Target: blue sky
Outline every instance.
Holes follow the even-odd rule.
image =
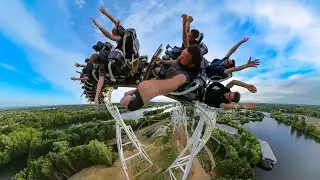
[[[223,57],[231,47],[244,37],[250,37],[249,41],[241,46],[236,53],[232,56],[238,65],[245,64],[249,57],[261,59],[261,65],[257,68],[250,68],[234,74],[234,78],[257,85],[258,92],[254,94],[247,93],[244,88],[233,88],[243,93],[242,102],[300,103],[305,104],[320,104],[320,97],[315,93],[320,87],[319,71],[320,63],[320,26],[319,1],[305,1],[285,0],[280,2],[275,0],[264,1],[260,0],[229,0],[225,1],[211,0],[109,0],[49,0],[45,2],[41,0],[29,0],[25,1],[11,0],[1,2],[0,7],[0,107],[25,106],[57,104],[74,104],[85,103],[84,99],[80,97],[81,93],[80,84],[69,79],[73,76],[77,76],[74,63],[81,62],[93,52],[92,45],[99,40],[106,40],[94,26],[90,19],[94,18],[106,28],[111,29],[112,23],[102,16],[98,9],[102,5],[125,26],[136,29],[141,46],[140,53],[151,56],[159,44],[181,45],[181,13],[187,13],[195,17],[191,28],[196,28],[205,34],[204,41],[208,46],[209,52],[205,57],[210,60]],[[113,101],[119,101],[126,88],[121,88],[113,94]],[[168,100],[162,96],[156,100]]]

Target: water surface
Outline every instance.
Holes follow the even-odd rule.
[[[266,116],[262,122],[251,122],[244,125],[245,128],[250,131],[260,139],[267,141],[271,147],[278,161],[277,163],[271,171],[265,171],[259,168],[256,168],[256,179],[259,180],[320,180],[320,146],[317,142],[310,138],[295,130],[291,127],[280,123],[270,117]]]

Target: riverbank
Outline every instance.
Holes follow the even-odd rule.
[[[298,131],[300,131],[311,137],[318,142],[320,142],[320,125],[318,125],[318,123],[315,125],[309,122],[308,124],[307,121],[304,117],[304,116],[299,117],[298,115],[290,115],[282,113],[279,111],[274,111],[269,115],[273,118],[278,121],[286,124],[291,126],[297,130]]]
[[[255,180],[287,180],[285,179],[296,180],[306,179],[311,180],[318,180],[319,178],[320,156],[319,157],[320,148],[320,144],[316,142],[311,139],[304,136],[300,133],[294,130],[290,126],[283,123],[279,123],[274,119],[270,117],[266,116],[261,122],[250,122],[244,125],[243,127],[252,133],[258,138],[266,141],[269,143],[277,158],[278,162],[271,171],[265,171],[259,168],[255,168]]]

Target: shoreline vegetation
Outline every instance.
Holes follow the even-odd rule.
[[[270,117],[274,118],[276,120],[285,124],[289,125],[298,131],[299,131],[309,136],[318,142],[320,142],[320,126],[310,124],[309,125],[305,119],[305,117],[300,117],[297,115],[287,115],[279,111],[273,111],[270,115]]]
[[[270,117],[273,118],[279,122],[281,122],[292,127],[298,131],[301,132],[317,141],[318,142],[320,142],[320,106],[308,105],[310,106],[303,106],[281,105],[265,105],[263,106],[258,106],[256,110],[270,113]]]
[[[211,150],[214,155],[216,160],[216,164],[215,171],[216,175],[215,179],[253,179],[255,176],[253,169],[257,166],[260,161],[261,152],[259,140],[251,133],[242,127],[243,124],[250,122],[258,121],[262,121],[264,117],[263,113],[251,111],[222,112],[223,111],[218,113],[217,119],[217,123],[227,125],[235,128],[239,131],[236,135],[232,135],[218,129],[214,129],[212,137],[207,144]]]
[[[107,142],[115,137],[115,132],[114,121],[112,117],[106,110],[105,106],[84,105],[80,106],[56,106],[41,108],[34,108],[19,110],[12,109],[8,110],[0,110],[0,168],[5,166],[19,157],[27,162],[24,169],[16,173],[14,179],[18,180],[29,179],[37,180],[44,179],[65,179],[72,176],[83,169],[95,165],[103,165],[107,167],[113,167],[117,157],[117,149],[113,147],[108,146]],[[262,106],[258,105],[257,111],[238,111],[232,112],[224,111],[218,112],[217,123],[227,125],[235,128],[239,131],[236,137],[218,129],[214,130],[210,139],[207,144],[213,155],[215,160],[214,174],[216,179],[249,179],[255,176],[253,169],[259,163],[261,153],[259,141],[254,135],[242,127],[243,124],[256,121],[262,121],[264,117],[263,113],[258,111],[270,112],[272,117],[314,137],[320,138],[319,126],[312,125],[302,119],[297,115],[289,116],[285,113],[296,113],[301,112],[305,115],[310,115],[319,116],[314,111],[320,112],[320,107],[311,107],[311,109],[303,109],[289,106],[289,111],[284,107],[273,106],[269,105]],[[170,118],[170,112],[162,112],[169,107],[145,111],[139,120],[125,120],[126,124],[131,126],[134,131],[146,127],[163,120]],[[187,105],[187,115],[192,119],[198,120],[194,112],[193,107]],[[145,108],[168,105],[173,103],[152,103]],[[120,112],[126,111],[117,103]],[[189,124],[193,121],[189,119]]]

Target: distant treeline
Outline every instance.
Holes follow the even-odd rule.
[[[254,111],[245,111],[243,112],[219,112],[217,116],[217,123],[224,124],[237,128],[240,125],[242,125],[246,123],[257,121],[262,121],[264,117],[264,114],[260,112]]]
[[[317,118],[320,118],[320,106],[310,105],[285,105],[267,104],[259,104],[256,108],[257,110],[271,113],[272,111],[277,110],[278,110],[283,113],[295,114],[304,115]]]

